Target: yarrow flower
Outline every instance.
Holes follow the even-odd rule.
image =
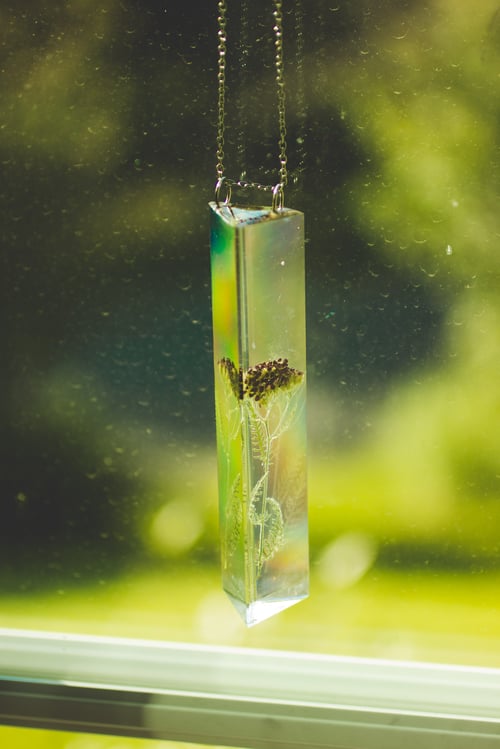
[[[235,397],[240,400],[243,399],[243,379],[242,368],[237,369],[233,361],[229,357],[221,358],[218,363],[222,373],[225,375],[228,380]]]
[[[278,390],[287,390],[303,381],[304,373],[299,370],[289,367],[288,359],[282,358],[265,361],[252,366],[245,370],[241,368],[237,369],[231,359],[224,357],[218,362],[221,370],[228,380],[234,394],[240,401],[247,397],[252,398],[257,402],[263,402],[274,392]]]

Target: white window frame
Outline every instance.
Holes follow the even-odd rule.
[[[421,749],[483,749],[500,746],[500,670],[493,669],[329,656],[313,654],[94,637],[20,630],[0,629],[0,723],[16,726],[119,735],[262,749]]]

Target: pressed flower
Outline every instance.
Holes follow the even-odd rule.
[[[250,367],[244,374],[243,379],[243,386],[244,394],[256,401],[264,401],[273,391],[288,389],[301,382],[303,378],[303,372],[289,367],[287,358],[280,358],[263,362]]]
[[[265,402],[273,392],[287,390],[303,381],[304,373],[289,366],[288,359],[282,358],[264,361],[250,367],[246,370],[237,367],[230,358],[224,357],[218,362],[221,370],[228,380],[235,396],[240,400],[246,397],[253,399],[257,402]]]
[[[229,357],[224,357],[219,362],[219,366],[222,372],[227,378],[230,384],[232,390],[236,398],[241,399],[243,398],[243,376],[241,366],[238,370],[233,362]]]
[[[285,544],[285,521],[280,501],[269,493],[271,472],[279,446],[279,440],[292,426],[297,416],[297,411],[300,401],[295,398],[295,387],[302,383],[305,376],[302,371],[290,367],[287,358],[270,359],[251,366],[247,369],[238,368],[230,358],[224,357],[218,361],[220,371],[227,385],[227,397],[236,399],[233,406],[229,405],[219,416],[225,427],[225,450],[229,461],[231,453],[230,443],[238,436],[238,425],[246,422],[251,450],[252,474],[253,478],[247,486],[239,472],[236,476],[227,498],[225,525],[226,531],[224,557],[227,563],[237,549],[246,518],[256,530],[255,567],[255,580],[260,579],[264,564],[272,559]]]

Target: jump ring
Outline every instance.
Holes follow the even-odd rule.
[[[224,176],[218,179],[216,184],[215,191],[215,201],[217,205],[217,208],[220,208],[220,194],[223,187],[225,188],[225,192],[224,205],[229,206],[231,201],[231,186]]]
[[[284,205],[284,183],[279,183],[273,188],[272,199],[272,212],[279,212],[283,209]]]

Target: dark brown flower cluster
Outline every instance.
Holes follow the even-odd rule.
[[[221,370],[226,376],[236,397],[241,400],[246,396],[257,401],[264,401],[273,391],[288,389],[302,381],[304,373],[289,366],[287,358],[280,358],[259,363],[250,367],[245,372],[240,366],[238,370],[231,359],[225,357],[218,362]]]
[[[241,367],[237,369],[233,361],[229,357],[224,357],[218,362],[222,373],[228,378],[232,390],[236,398],[242,399],[244,394],[243,385],[243,371]]]

